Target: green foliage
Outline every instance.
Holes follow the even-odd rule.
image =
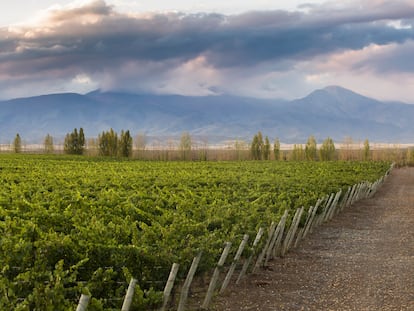
[[[118,155],[118,136],[116,132],[111,128],[109,131],[103,131],[98,137],[98,146],[100,155],[105,156],[109,156],[113,157]]]
[[[47,134],[44,140],[44,152],[48,154],[53,153],[54,149],[53,137],[51,135]]]
[[[231,241],[236,246],[244,233],[254,236],[260,226],[268,226],[271,221],[277,221],[284,210],[313,205],[317,199],[364,180],[374,181],[389,168],[389,163],[381,162],[167,162],[114,161],[112,159],[63,156],[0,155],[2,186],[0,190],[0,233],[2,237],[0,245],[0,310],[74,310],[82,292],[89,292],[92,296],[88,310],[120,310],[129,281],[132,276],[139,280],[132,310],[149,310],[159,307],[163,289],[173,262],[180,262],[179,278],[183,279],[195,254],[202,249],[204,253],[198,273],[210,272],[220,254],[224,241]]]
[[[64,145],[64,150],[66,154],[75,154],[79,155],[83,154],[85,147],[85,137],[83,129],[84,128],[80,128],[79,131],[75,128],[71,133],[69,133],[65,136]]]
[[[132,153],[133,140],[129,130],[125,131],[122,130],[121,133],[119,143],[119,155],[122,157],[129,157],[133,154]]]
[[[253,159],[255,160],[259,160],[263,159],[264,153],[264,143],[262,133],[259,131],[253,138],[251,145],[251,154]],[[270,147],[269,145],[269,149],[270,151]]]
[[[280,143],[279,138],[276,138],[274,142],[273,147],[274,159],[276,160],[280,160]]]
[[[308,140],[305,147],[305,156],[308,161],[315,161],[317,158],[317,145],[316,140],[314,136],[310,136],[308,139]]]
[[[20,135],[17,133],[14,139],[13,144],[13,149],[15,153],[21,153],[22,149],[22,143]]]
[[[320,159],[323,161],[330,161],[334,160],[336,155],[336,151],[334,143],[332,139],[333,138],[328,138],[324,140],[321,147],[319,151],[320,155]]]
[[[180,145],[181,159],[184,160],[190,160],[191,158],[192,140],[190,134],[187,132],[183,132],[180,139]]]
[[[305,151],[304,150],[302,145],[300,143],[299,145],[295,144],[294,144],[291,156],[291,159],[294,161],[302,161],[306,159]]]
[[[368,140],[367,138],[364,142],[364,157],[363,157],[365,161],[369,160],[370,158],[370,145]]]
[[[269,139],[266,135],[264,144],[263,149],[263,159],[265,160],[269,160],[270,156],[270,150],[271,148]]]

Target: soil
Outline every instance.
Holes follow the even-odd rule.
[[[216,298],[213,310],[220,311],[259,310],[263,311],[272,310],[356,310],[360,311],[371,310],[414,310],[414,168],[400,168],[393,171],[373,198],[361,201],[348,208],[329,222],[322,225],[300,242],[297,248],[292,250],[283,258],[278,258],[269,263],[269,268],[247,276],[241,284],[230,286],[224,294]]]

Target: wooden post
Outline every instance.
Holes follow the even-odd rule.
[[[171,293],[179,267],[179,264],[175,263],[173,263],[166,285],[164,289],[163,298],[163,304],[161,308],[160,307],[160,311],[164,311],[166,308],[168,304],[169,298],[171,294]]]
[[[288,216],[288,212],[286,209],[285,212],[281,220],[281,227],[280,232],[277,238],[273,248],[273,257],[280,256],[281,252],[281,248],[283,237],[285,231],[286,221]]]
[[[297,238],[295,242],[294,247],[296,247],[300,240],[304,237],[305,237],[305,232],[307,228],[313,213],[314,208],[312,205],[308,210],[307,216],[304,227],[300,230],[297,236]]]
[[[267,250],[267,248],[268,248],[275,230],[276,224],[275,222],[272,222],[269,229],[268,233],[268,237],[266,243],[264,247],[259,255],[252,272],[254,273],[261,265]]]
[[[76,311],[86,311],[88,304],[89,304],[90,296],[82,294],[79,301]]]
[[[257,234],[252,246],[252,252],[248,259],[244,262],[242,269],[239,275],[237,281],[236,279],[236,284],[239,284],[240,281],[244,275],[245,275],[252,260],[254,255],[255,249],[261,238],[263,234],[264,230],[262,227],[260,227]]]
[[[202,252],[200,252],[193,260],[192,264],[190,268],[185,281],[181,292],[180,299],[177,311],[184,311],[185,307],[188,297],[189,289],[191,285],[194,276],[199,263],[201,258]]]
[[[336,194],[329,210],[327,214],[327,220],[331,220],[335,214],[335,213],[337,209],[339,198],[342,192],[342,190],[336,193]]]
[[[282,249],[281,256],[284,256],[290,247],[299,224],[300,220],[304,207],[300,208],[299,207],[296,211],[290,227],[283,244]]]
[[[326,218],[329,210],[332,204],[333,199],[334,197],[334,193],[330,193],[332,194],[330,195],[328,200],[325,206],[324,207],[323,211],[322,215],[323,214],[322,220],[324,223],[327,219]]]
[[[284,228],[284,222],[287,216],[288,212],[289,211],[285,210],[284,214],[280,220],[276,228],[271,241],[267,250],[266,253],[265,261],[264,266],[266,266],[269,260],[273,258],[274,258],[274,252],[273,252],[276,242],[281,234],[283,234],[282,227],[283,226]]]
[[[318,221],[317,212],[322,201],[322,199],[318,199],[312,212],[312,217],[307,227],[308,228],[305,228],[304,236],[307,236],[308,232],[312,233],[315,226],[316,226]]]
[[[317,217],[316,221],[316,225],[318,226],[322,224],[324,218],[326,205],[327,205],[330,197],[328,194],[327,196],[322,199],[321,204],[321,212]]]
[[[295,223],[295,227],[294,227],[290,237],[290,240],[288,245],[288,249],[290,249],[295,238],[295,235],[299,226],[302,214],[303,214],[304,209],[303,205],[299,210],[299,214],[297,218]]]
[[[347,202],[346,207],[348,207],[352,204],[353,198],[357,187],[356,183],[352,188],[351,193],[349,197]]]
[[[228,272],[225,278],[221,288],[220,293],[223,293],[224,291],[227,287],[230,281],[236,267],[236,266],[247,243],[249,236],[248,234],[245,234],[240,244],[236,254]]]
[[[212,279],[211,279],[205,299],[202,305],[202,309],[208,309],[208,307],[211,301],[212,296],[215,290],[216,286],[219,276],[220,272],[224,265],[227,257],[230,251],[232,244],[231,242],[226,242],[222,253],[218,263],[213,273]]]
[[[351,191],[351,187],[348,187],[348,188],[344,196],[341,201],[340,206],[340,211],[342,211],[345,207]]]
[[[133,278],[130,281],[125,298],[123,302],[122,308],[121,311],[129,311],[130,307],[132,303],[134,293],[137,280]]]

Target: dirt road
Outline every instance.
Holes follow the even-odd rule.
[[[225,295],[217,298],[213,310],[259,310],[263,311],[272,310],[351,310],[366,311],[405,310],[410,311],[414,310],[414,168],[394,169],[382,187],[372,199],[364,200],[345,210],[331,221],[318,228],[283,258],[279,258],[270,263],[270,268],[247,277],[242,285],[230,287]]]

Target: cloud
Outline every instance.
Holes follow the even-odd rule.
[[[299,84],[300,68],[310,68],[313,61],[320,69],[322,58],[332,63],[335,57],[348,53],[350,67],[345,70],[413,71],[413,66],[406,66],[413,49],[414,31],[412,26],[414,18],[414,5],[409,1],[381,1],[351,2],[351,6],[337,2],[321,5],[308,6],[306,11],[284,11],[250,12],[235,15],[166,13],[129,14],[121,13],[101,0],[87,2],[83,1],[64,7],[57,7],[48,11],[47,16],[33,25],[0,29],[0,79],[19,82],[31,80],[67,80],[70,85],[85,85],[85,83],[73,83],[77,77],[88,77],[90,85],[110,89],[126,88],[132,90],[155,89],[161,92],[174,92],[190,94],[207,94],[213,89],[228,90],[225,84],[230,80],[241,85],[254,82],[261,92],[273,92],[275,83],[270,81],[291,74]],[[364,58],[359,53],[373,46],[390,47],[383,53],[367,53]],[[302,73],[301,81],[316,81],[314,69]],[[394,60],[396,54],[401,60]]]

